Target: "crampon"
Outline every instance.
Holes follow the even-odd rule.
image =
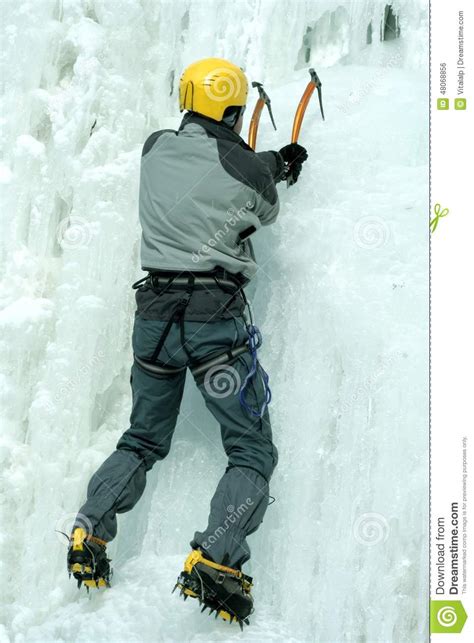
[[[67,564],[69,576],[73,575],[78,582],[78,589],[83,583],[89,593],[89,588],[95,588],[110,587],[110,580],[112,572],[106,553],[106,542],[87,534],[84,529],[77,527],[70,538],[70,543],[67,558]]]
[[[202,607],[201,613],[208,609],[210,614],[215,613],[215,619],[219,617],[230,623],[237,622],[243,631],[243,624],[249,624],[248,616],[253,612],[253,599],[251,594],[252,578],[235,569],[217,564],[205,558],[200,550],[193,550],[185,561],[184,570],[180,575],[173,590],[180,589],[180,594],[185,600],[190,596],[197,599]]]

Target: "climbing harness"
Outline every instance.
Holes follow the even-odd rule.
[[[183,293],[174,307],[151,357],[147,360],[134,354],[134,361],[138,368],[155,377],[172,376],[181,373],[189,367],[196,381],[202,382],[210,369],[225,369],[246,353],[250,353],[251,365],[239,391],[239,400],[243,408],[254,417],[262,417],[271,399],[271,393],[269,385],[269,377],[259,362],[257,352],[262,343],[261,333],[254,323],[251,308],[243,289],[246,281],[224,271],[219,270],[206,273],[152,271],[146,276],[133,284],[132,289],[152,288],[159,298],[166,292],[183,289]],[[248,336],[245,343],[222,352],[214,353],[203,360],[194,360],[187,350],[184,332],[185,313],[194,291],[218,286],[231,296],[224,306],[228,306],[238,295],[242,298],[244,306],[243,315]],[[179,324],[181,344],[189,360],[187,365],[176,367],[163,363],[158,358],[174,322]],[[252,383],[259,378],[263,385],[264,400],[260,408],[253,407],[247,399],[248,391]]]

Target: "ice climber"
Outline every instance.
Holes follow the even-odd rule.
[[[144,144],[141,158],[139,216],[142,230],[141,265],[148,275],[136,283],[136,309],[132,342],[134,355],[131,377],[133,403],[129,428],[121,437],[115,449],[89,481],[86,500],[76,518],[71,534],[67,560],[69,573],[89,588],[109,585],[111,570],[105,547],[117,534],[117,514],[131,510],[144,492],[147,472],[168,454],[180,408],[186,373],[189,368],[210,412],[218,421],[228,464],[211,501],[207,528],[195,532],[190,544],[192,550],[176,583],[182,595],[195,597],[222,618],[242,625],[253,610],[252,579],[241,571],[250,554],[246,538],[260,526],[269,502],[269,482],[277,462],[267,405],[269,400],[268,379],[255,355],[260,335],[248,315],[244,287],[259,271],[249,236],[277,219],[279,202],[275,184],[287,176],[290,166],[296,178],[308,153],[295,142],[277,151],[255,153],[240,136],[249,87],[243,70],[224,59],[210,58],[190,64],[180,79],[179,93],[180,111],[187,110],[177,131],[166,129],[152,133]]]

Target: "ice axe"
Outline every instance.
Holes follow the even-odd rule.
[[[257,88],[259,93],[259,97],[256,103],[250,122],[248,140],[248,145],[255,151],[260,116],[265,105],[267,106],[272,124],[275,130],[277,130],[271,108],[271,102],[269,97],[264,90],[262,83],[253,81],[251,86]]]
[[[310,80],[307,85],[298,105],[295,115],[293,125],[291,140],[292,143],[296,143],[298,140],[305,112],[314,91],[317,88],[321,113],[323,121],[325,120],[322,99],[322,84],[314,68],[309,68]],[[294,183],[294,180],[291,173],[291,165],[287,177],[287,185],[288,187]]]

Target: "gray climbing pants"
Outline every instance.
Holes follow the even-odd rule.
[[[268,409],[261,418],[254,417],[240,405],[238,391],[251,366],[251,355],[246,352],[230,365],[210,371],[196,382],[208,409],[220,424],[222,441],[228,460],[228,466],[211,501],[207,529],[194,534],[191,544],[193,548],[200,547],[214,562],[238,568],[251,556],[246,537],[257,529],[263,519],[269,501],[269,481],[277,462],[277,450],[273,443]],[[146,474],[156,462],[165,458],[169,451],[179,412],[185,382],[186,370],[172,375],[158,376],[144,371],[135,362],[132,368],[131,379],[133,402],[129,428],[121,437],[114,452],[107,458],[90,480],[85,504],[81,507],[75,524],[89,526],[95,536],[106,541],[113,539],[117,531],[117,514],[131,510],[142,495],[146,482]],[[160,362],[178,367],[228,349],[243,344],[248,337],[243,319],[221,319],[206,323],[191,321],[173,323],[159,355]],[[150,360],[167,322],[136,316],[133,334],[133,350],[138,357]],[[262,406],[264,394],[262,382],[253,380],[247,390],[247,400],[255,409]]]

